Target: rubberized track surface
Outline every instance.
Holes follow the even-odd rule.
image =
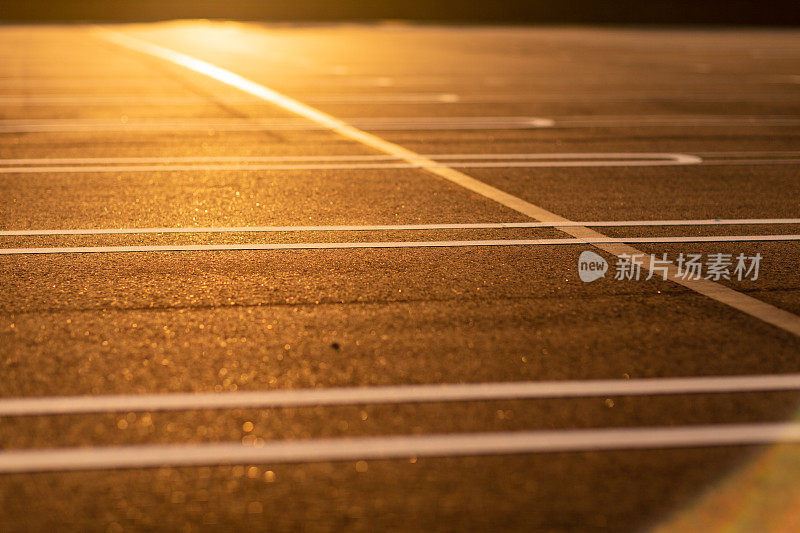
[[[737,490],[756,464],[762,480],[741,526],[785,527],[799,448],[794,416],[800,391],[800,208],[800,35],[792,31],[607,30],[387,25],[276,25],[184,22],[125,26],[5,26],[0,31],[0,521],[5,531],[60,530],[576,530],[698,527],[731,519],[709,497]],[[674,270],[638,280],[613,280],[615,261],[631,250],[675,259],[679,253],[762,255],[759,279],[679,281]],[[605,278],[587,284],[578,279],[578,256],[591,249],[611,264]]]

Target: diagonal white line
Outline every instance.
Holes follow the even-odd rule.
[[[451,168],[443,167],[437,162],[413,151],[352,126],[341,120],[228,70],[185,54],[117,32],[104,29],[95,29],[95,35],[118,45],[171,62],[212,78],[269,102],[285,110],[299,115],[347,138],[408,162],[418,164],[428,172],[438,176],[525,215],[544,222],[571,222],[565,218]],[[800,337],[800,317],[789,312],[709,280],[686,280],[681,278],[678,268],[673,264],[668,267],[668,278],[676,283]],[[597,243],[596,247],[615,256],[643,254],[638,250],[624,243]],[[558,227],[562,231],[577,238],[604,238],[601,233],[586,227]],[[647,271],[658,267],[651,262],[646,261],[643,266]],[[795,117],[789,117],[789,123],[793,122]],[[786,117],[777,117],[779,122]]]
[[[116,446],[112,447],[64,448],[0,451],[0,473],[144,468],[228,464],[264,464],[434,457],[498,455],[589,451],[651,449],[748,445],[800,441],[800,423],[760,423],[751,424],[555,430],[398,436],[270,441],[260,446],[246,446],[239,442],[204,444]]]
[[[708,236],[652,237],[625,237],[621,238],[599,237],[552,239],[521,239],[430,241],[336,242],[292,243],[257,243],[235,244],[183,245],[106,246],[0,248],[0,255],[32,255],[86,253],[176,252],[291,250],[369,249],[412,248],[437,248],[499,246],[554,246],[588,244],[596,245],[618,243],[691,243],[714,242],[781,242],[800,241],[800,234],[782,235]],[[645,254],[638,252],[642,257],[646,258]]]
[[[721,376],[600,380],[575,380],[450,384],[407,385],[229,392],[136,394],[0,398],[0,417],[23,416],[41,416],[112,412],[169,411],[216,409],[297,407],[366,404],[450,402],[609,396],[637,396],[784,391],[800,391],[800,373],[763,375]]]

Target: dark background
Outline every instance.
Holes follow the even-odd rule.
[[[85,21],[145,21],[184,18],[295,21],[374,20],[394,19],[459,22],[634,24],[689,24],[800,25],[800,0],[695,0],[610,0],[605,2],[596,0],[376,0],[100,0],[0,0],[0,21],[12,22]]]

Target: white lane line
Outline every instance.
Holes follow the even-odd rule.
[[[116,166],[81,166],[67,167],[59,166],[37,167],[18,167],[0,168],[0,174],[17,174],[98,173],[195,171],[282,171],[305,170],[363,170],[431,168],[433,165],[402,163],[367,164],[350,163],[344,164],[245,165],[198,165]],[[682,165],[698,163],[677,162],[670,160],[660,161],[606,161],[558,162],[471,162],[441,163],[440,167],[461,168],[548,168],[571,167],[645,167]],[[768,164],[795,164],[799,161],[773,161]],[[746,164],[741,161],[733,164]]]
[[[364,242],[266,243],[191,245],[164,245],[116,246],[0,248],[0,255],[27,255],[85,253],[175,252],[196,251],[251,251],[274,250],[306,250],[412,248],[510,246],[556,246],[563,245],[629,243],[694,243],[717,242],[783,242],[800,241],[800,234],[782,234],[778,235],[649,237],[625,237],[619,238],[601,237],[551,239],[529,239],[422,241]],[[646,254],[639,252],[644,260]]]
[[[228,70],[185,54],[111,30],[98,28],[93,33],[99,37],[124,47],[174,63],[255,96],[325,127],[342,136],[384,153],[396,156],[410,163],[420,163],[423,158],[425,171],[445,179],[466,189],[539,221],[548,222],[571,222],[565,218],[452,168],[443,168],[434,160],[421,157],[418,153],[359,129],[341,120]],[[688,280],[681,277],[679,269],[673,264],[668,267],[668,279],[692,290],[800,337],[800,317],[787,311],[709,280]],[[643,254],[638,250],[624,243],[595,244],[600,249],[615,256]],[[586,227],[559,227],[561,231],[578,238],[604,238],[601,233]],[[652,271],[659,266],[647,261],[643,268]]]
[[[657,449],[749,445],[800,441],[800,423],[755,423],[684,426],[554,430],[369,437],[267,441],[262,445],[246,446],[240,442],[169,445],[141,445],[100,447],[60,448],[0,451],[0,474],[56,471],[118,469],[231,464],[266,464],[440,457],[498,455],[615,450]]]
[[[312,131],[330,129],[313,121],[292,118],[284,119],[199,119],[189,118],[181,119],[171,118],[169,119],[130,119],[126,120],[92,119],[12,119],[0,120],[0,133],[25,133],[48,132],[55,133],[76,132],[173,131]],[[386,131],[429,130],[529,129],[553,127],[553,120],[544,118],[525,116],[493,117],[420,117],[398,118],[354,118],[351,122],[365,128]]]
[[[101,105],[171,106],[208,104],[208,100],[203,97],[188,95],[131,95],[127,94],[107,95],[46,94],[34,95],[18,94],[0,96],[0,105],[48,106],[53,105],[74,105],[78,106]],[[383,104],[449,104],[462,102],[462,96],[452,93],[394,93],[388,94],[367,93],[363,94],[325,94],[309,95],[306,100],[314,103]],[[525,95],[505,97],[501,95],[469,96],[469,102],[516,102],[525,100]],[[226,96],[218,99],[228,104],[264,105],[263,101],[254,97]]]
[[[369,155],[330,155],[308,156],[289,155],[269,156],[204,156],[124,157],[70,158],[46,158],[0,159],[0,165],[45,165],[122,164],[206,163],[284,163],[301,162],[406,161],[397,155],[383,154],[371,154]],[[702,162],[699,156],[679,153],[627,152],[614,152],[564,153],[555,152],[551,153],[512,153],[420,154],[419,159],[454,160],[589,160],[665,160],[688,164]],[[800,155],[800,152],[786,152],[786,154]],[[756,152],[755,155],[768,155]],[[773,155],[782,155],[780,152]]]
[[[90,157],[68,158],[30,158],[0,159],[0,166],[25,165],[43,166],[52,165],[100,165],[192,163],[276,163],[331,162],[380,162],[407,161],[406,158],[389,154],[315,155],[237,156],[171,156],[149,157]],[[748,152],[693,152],[692,154],[656,152],[607,152],[563,153],[559,152],[541,153],[478,153],[418,154],[422,161],[429,159],[446,161],[495,160],[546,160],[550,161],[571,160],[669,160],[679,163],[692,164],[704,162],[704,157],[716,157],[720,158],[743,157],[757,158],[778,157],[793,159],[800,157],[800,151],[752,151]],[[734,161],[743,159],[730,159]]]
[[[283,163],[306,162],[344,162],[363,161],[367,162],[396,161],[401,159],[393,155],[347,155],[301,156],[294,155],[282,156],[196,156],[132,157],[60,158],[34,158],[0,159],[0,166],[31,165],[85,165],[89,164],[104,165],[138,164],[205,163]],[[497,156],[492,155],[491,159],[515,159],[519,154],[498,154]],[[456,156],[457,159],[476,159],[485,157],[480,154],[463,154],[464,157]],[[450,154],[443,154],[435,157],[439,159],[447,159],[454,156]]]
[[[800,117],[758,116],[726,117],[681,116],[673,117],[568,117],[555,119],[529,116],[468,116],[464,117],[352,117],[346,122],[357,128],[379,131],[452,130],[506,130],[548,128],[643,127],[692,126],[763,127],[788,127],[800,125]],[[130,119],[126,121],[105,119],[12,119],[0,120],[0,133],[33,133],[42,132],[55,133],[88,132],[162,131],[166,132],[183,131],[313,131],[331,129],[319,122],[294,119],[218,119],[172,118],[168,119]]]
[[[135,394],[109,395],[63,396],[21,398],[0,398],[0,417],[41,416],[114,412],[166,411],[323,406],[366,404],[451,402],[610,396],[639,396],[734,393],[800,390],[800,374],[774,374],[768,375],[714,376],[700,377],[597,380],[578,380],[385,386],[231,392]]]
[[[623,89],[610,88],[605,81],[590,92],[583,90],[577,93],[549,92],[549,88],[531,84],[530,75],[504,78],[468,75],[462,76],[347,76],[327,74],[295,74],[281,71],[275,80],[285,90],[297,90],[298,94],[308,96],[309,86],[334,87],[348,88],[339,90],[349,90],[353,87],[408,88],[415,91],[424,86],[443,88],[430,89],[430,93],[452,91],[455,86],[481,84],[485,86],[509,87],[524,94],[556,99],[560,102],[568,101],[576,97],[602,95],[610,90],[613,96],[630,94],[636,97],[647,93],[627,91]],[[39,89],[79,89],[83,92],[87,89],[117,87],[121,91],[139,87],[151,89],[156,82],[164,82],[163,77],[144,75],[111,77],[107,76],[68,76],[59,74],[46,76],[0,77],[0,87],[23,88],[29,91]],[[794,84],[798,82],[776,76],[766,76],[749,80],[737,79],[735,85],[739,88],[750,86],[763,88],[764,83]],[[677,95],[684,95],[685,83],[681,79],[674,87]],[[19,53],[13,53],[13,59],[19,60]],[[664,84],[664,90],[671,88]]]
[[[156,165],[148,165],[136,160],[134,165],[110,164],[86,164],[61,166],[60,160],[0,160],[0,173],[103,173],[126,172],[193,171],[211,171],[318,170],[411,169],[431,166],[423,160],[419,163],[401,162],[353,162],[358,156],[349,158],[340,156],[335,160],[347,162],[302,163],[279,163],[259,164],[244,157],[235,163],[198,164],[200,161],[188,161],[182,164],[167,164],[170,158],[165,158]],[[648,153],[610,154],[568,154],[531,154],[527,158],[520,154],[512,154],[508,157],[478,155],[472,156],[468,154],[462,158],[468,161],[459,161],[453,156],[446,157],[447,162],[440,166],[466,168],[584,167],[630,167],[688,165],[700,164],[704,161],[700,157],[684,154],[652,154]],[[32,161],[41,166],[23,166],[22,161]],[[487,161],[488,159],[510,159],[506,161]],[[159,158],[140,158],[151,161]],[[317,160],[326,161],[321,155]]]
[[[0,105],[48,106],[57,105],[93,106],[98,105],[162,105],[175,106],[180,105],[195,106],[209,103],[208,98],[194,95],[128,95],[124,94],[110,95],[43,94],[33,95],[23,95],[8,95],[0,96]],[[232,96],[219,98],[226,103],[243,104],[256,104],[263,105],[263,101],[252,97]]]
[[[602,127],[634,127],[671,126],[733,126],[748,127],[795,126],[800,124],[800,116],[794,115],[640,115],[612,116],[599,116],[571,116],[555,117],[555,126],[565,128]]]
[[[726,166],[745,165],[793,165],[800,164],[800,159],[768,159],[754,160],[740,159],[738,160],[711,160],[702,162],[705,165]]]
[[[783,158],[737,159],[704,159],[698,155],[675,153],[528,153],[500,154],[437,154],[421,155],[422,161],[418,163],[404,162],[398,156],[384,155],[279,156],[131,157],[0,159],[0,173],[60,173],[185,171],[234,170],[254,171],[266,170],[391,169],[420,168],[427,159],[448,162],[442,164],[450,167],[469,168],[606,167],[694,165],[749,165],[800,164],[797,152],[771,152],[763,155],[785,156]],[[762,155],[754,151],[751,155]]]
[[[707,157],[758,157],[781,156],[785,157],[796,156],[800,156],[800,151],[712,151],[708,152],[704,151],[692,152],[701,157],[709,156]]]
[[[83,166],[0,167],[0,174],[111,173],[134,172],[165,172],[180,171],[184,172],[231,171],[284,171],[307,170],[360,170],[432,168],[436,165],[404,163],[327,163],[323,164],[272,164],[266,165],[250,164],[181,165]],[[800,165],[800,159],[726,160],[711,160],[701,161],[698,157],[696,161],[667,159],[661,160],[580,161],[558,161],[544,162],[522,161],[488,162],[455,162],[439,163],[439,167],[460,168],[554,168],[647,167],[687,165],[713,165],[717,166],[754,165]]]
[[[565,223],[539,222],[477,223],[366,225],[323,225],[301,226],[253,226],[231,227],[165,227],[143,228],[95,228],[73,229],[11,230],[0,230],[0,236],[40,236],[73,235],[136,234],[167,234],[171,233],[190,234],[215,233],[262,233],[285,232],[337,232],[360,231],[416,231],[439,230],[476,229],[550,228],[557,227],[643,227],[689,226],[759,225],[789,225],[800,224],[800,218],[778,218],[776,219],[711,219],[604,221],[581,221]]]
[[[371,93],[317,94],[302,95],[303,100],[313,104],[325,103],[340,104],[462,104],[487,103],[515,103],[535,105],[543,103],[588,102],[678,101],[683,102],[745,102],[760,101],[781,102],[796,101],[796,94],[749,93],[745,94],[682,94],[658,93],[570,94],[516,93],[462,94],[435,92],[423,93],[406,92],[390,94]],[[208,100],[202,97],[190,95],[134,95],[128,94],[100,95],[50,94],[13,94],[0,96],[0,104],[34,106],[67,105],[85,106],[90,105],[130,105],[173,106],[207,104]],[[241,96],[226,96],[218,99],[229,104],[264,104],[260,100]]]

